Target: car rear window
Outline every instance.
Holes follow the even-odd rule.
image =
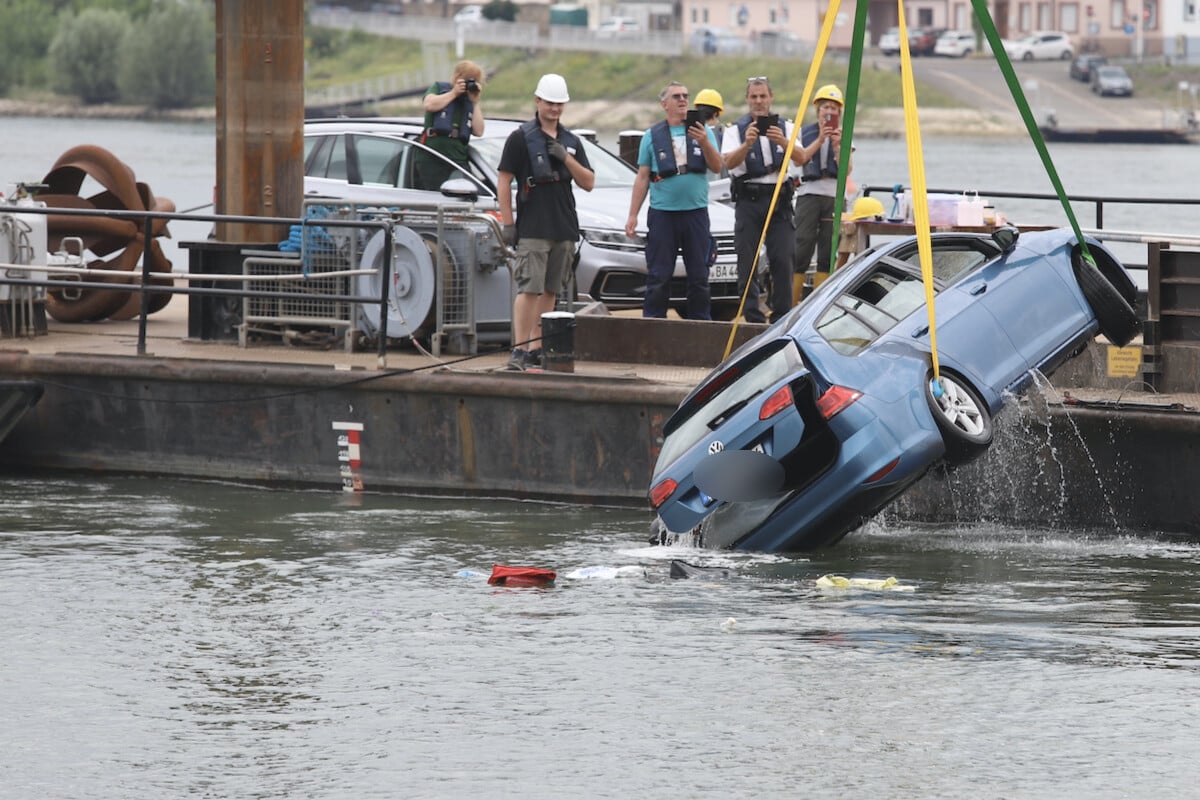
[[[790,338],[773,341],[712,377],[701,386],[689,402],[670,419],[664,429],[665,435],[659,459],[660,464],[670,464],[696,443],[721,426],[738,411],[767,390],[805,367],[795,344]]]

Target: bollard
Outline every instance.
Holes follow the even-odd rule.
[[[618,149],[619,155],[622,159],[636,168],[637,166],[638,152],[640,144],[644,131],[640,130],[623,130],[618,133]]]
[[[541,314],[541,332],[543,355],[543,369],[547,371],[562,372],[574,372],[574,344],[575,314],[568,312],[555,311]]]

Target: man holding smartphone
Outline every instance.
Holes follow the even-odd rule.
[[[771,215],[771,201],[780,171],[787,172],[784,156],[793,123],[771,112],[773,93],[766,75],[747,79],[746,98],[749,112],[725,129],[721,154],[732,178],[731,188],[735,206],[735,242],[738,258],[738,290],[746,294],[743,315],[747,322],[765,323],[766,318],[759,304],[760,289],[750,272],[764,227],[766,231],[765,244],[771,279],[769,302],[771,321],[779,319],[792,305],[792,270],[795,242],[792,213],[793,184],[786,177]],[[791,163],[801,164],[797,149],[792,152]]]
[[[630,238],[636,235],[639,213],[648,193],[650,198],[646,244],[647,280],[642,316],[649,318],[666,317],[671,297],[670,283],[678,256],[682,254],[687,276],[686,303],[683,315],[690,319],[711,320],[711,296],[708,279],[711,257],[715,257],[708,212],[709,190],[707,172],[720,172],[722,163],[715,136],[704,122],[702,113],[689,111],[689,92],[683,84],[672,81],[658,95],[666,118],[650,127],[641,138],[637,161],[638,165],[625,232]]]
[[[831,252],[834,223],[833,217],[839,172],[838,160],[841,141],[841,128],[844,99],[841,92],[835,84],[819,87],[814,98],[817,121],[801,128],[796,150],[802,158],[801,183],[797,194],[795,210],[795,274],[793,278],[793,302],[799,302],[807,288],[809,292],[829,276],[831,267]],[[817,256],[815,268],[811,263],[815,249]],[[851,167],[849,163],[844,166],[847,178]]]

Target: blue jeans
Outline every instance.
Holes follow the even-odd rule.
[[[689,319],[711,320],[708,258],[710,250],[710,225],[707,207],[688,211],[663,211],[651,207],[648,213],[648,231],[646,248],[647,280],[642,317],[665,318],[671,298],[670,284],[678,254],[682,253],[687,275],[686,306],[684,316]]]

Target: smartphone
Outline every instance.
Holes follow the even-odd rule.
[[[778,114],[769,114],[771,115],[759,116],[756,119],[756,126],[760,135],[766,135],[769,128],[778,125]]]
[[[824,121],[827,123],[834,121],[834,114],[830,113],[826,113],[824,116]]]
[[[686,127],[690,129],[693,125],[698,123],[703,124],[706,122],[704,112],[697,109],[689,109],[686,113]]]

